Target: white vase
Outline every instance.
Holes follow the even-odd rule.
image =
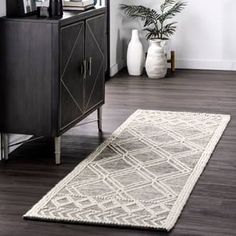
[[[166,76],[167,70],[167,59],[165,54],[164,49],[161,45],[162,40],[156,39],[152,40],[150,40],[150,44],[147,55],[146,63],[145,68],[146,66],[146,71],[149,78],[158,79],[163,78]]]
[[[144,53],[142,44],[139,38],[139,34],[138,30],[134,29],[136,30],[132,30],[132,36],[128,46],[127,55],[127,63],[128,71],[129,75],[135,76],[139,76],[143,73],[144,63]]]

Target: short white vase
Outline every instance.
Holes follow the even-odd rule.
[[[158,79],[164,78],[166,76],[167,72],[167,60],[164,49],[161,44],[162,42],[162,40],[158,39],[152,39],[154,40],[150,40],[150,44],[147,55],[146,63],[145,65],[147,74],[149,78]]]
[[[139,76],[143,73],[144,65],[144,52],[142,44],[139,38],[139,34],[138,30],[134,29],[133,31],[132,29],[132,36],[128,46],[127,55],[127,66],[129,75],[134,76]]]

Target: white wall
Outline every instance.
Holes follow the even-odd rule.
[[[110,75],[112,76],[116,74],[124,65],[124,60],[123,56],[124,52],[123,51],[124,45],[124,41],[122,37],[122,17],[120,9],[120,4],[126,0],[110,0],[110,52],[111,50],[110,57]]]
[[[171,49],[175,50],[177,54],[177,68],[202,69],[236,70],[236,12],[236,0],[186,0],[188,5],[182,14],[177,17],[178,25],[177,31],[171,42]],[[126,50],[132,28],[136,28],[141,29],[141,23],[137,21],[132,21],[123,15],[119,14],[119,10],[116,8],[116,27],[121,28],[121,40],[125,41],[123,55],[118,57],[121,61],[125,58]],[[126,0],[126,4],[140,4],[157,9],[160,2],[159,0]],[[146,34],[141,33],[144,44],[147,45],[144,35]],[[115,2],[118,0],[110,0]],[[115,21],[113,18],[113,24]],[[112,56],[114,60],[114,54]]]

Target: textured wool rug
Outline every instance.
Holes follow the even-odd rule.
[[[98,147],[96,151],[80,164],[28,212],[23,217],[27,219],[41,219],[41,220],[114,225],[169,230],[174,226],[197,180],[202,172],[230,119],[229,115],[195,113],[160,111],[138,110],[119,128],[114,132],[110,138]]]

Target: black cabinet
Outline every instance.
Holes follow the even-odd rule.
[[[85,30],[84,26],[84,22],[79,22],[72,25],[67,26],[63,27],[60,31],[61,42],[60,43],[61,62],[60,75],[60,114],[60,119],[59,128],[61,132],[69,125],[81,117],[84,113],[83,105],[84,103],[84,87],[83,64],[85,60],[84,55],[85,43],[84,34]]]
[[[72,124],[77,121],[85,114],[93,110],[104,101],[104,81],[105,59],[105,25],[105,15],[104,14],[84,20],[84,22],[80,22],[67,26],[62,27],[60,31],[61,39],[60,45],[61,59],[61,63],[60,78],[61,82],[60,109],[60,131],[62,131]]]
[[[105,53],[104,55],[105,47],[105,42],[102,36],[103,32],[98,29],[96,25],[102,25],[104,21],[104,16],[98,16],[98,17],[86,20],[86,33],[85,42],[86,40],[85,49],[85,58],[88,58],[89,63],[88,68],[88,72],[85,83],[85,102],[84,106],[85,112],[87,112],[97,106],[97,102],[104,100],[104,82],[98,79],[102,77],[105,69]]]
[[[74,12],[65,12],[63,18],[59,19],[39,19],[34,16],[30,16],[22,18],[0,18],[0,107],[1,111],[0,118],[0,133],[14,133],[56,137],[57,145],[57,160],[59,163],[60,145],[58,137],[77,123],[93,112],[101,107],[104,103],[104,81],[106,62],[107,58],[106,51],[107,34],[106,33],[106,8],[100,8],[78,13]]]

